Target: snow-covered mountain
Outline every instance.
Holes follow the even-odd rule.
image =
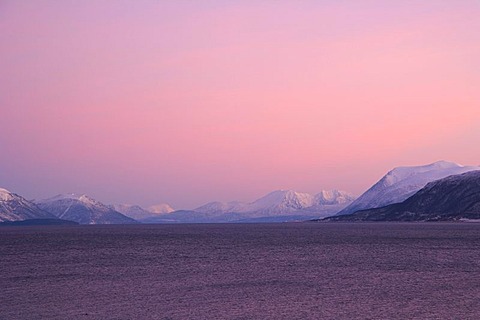
[[[300,213],[304,213],[308,211],[309,215],[316,212],[320,213],[326,209],[330,209],[333,205],[337,210],[339,206],[344,206],[354,200],[354,197],[346,192],[334,190],[332,191],[323,191],[316,195],[288,190],[276,190],[251,203],[245,203],[236,201],[228,202],[212,202],[193,210],[193,211],[205,213],[241,213],[250,217],[260,217]]]
[[[326,219],[330,221],[435,221],[468,220],[480,221],[480,171],[477,170],[457,175],[452,175],[445,178],[428,183],[426,186],[404,201],[379,208],[363,210],[347,215],[334,216]]]
[[[55,218],[52,214],[43,210],[33,203],[20,196],[5,189],[0,188],[0,222],[9,221],[19,221],[29,219],[48,219]]]
[[[279,190],[270,193],[252,203],[248,209],[248,216],[252,218],[288,215],[293,215],[325,216],[331,214],[340,210],[352,202],[356,197],[344,191],[333,190],[329,191],[322,191],[315,195],[288,190]]]
[[[272,192],[250,204],[248,211],[257,216],[261,216],[280,215],[294,213],[314,206],[315,202],[315,196],[305,193],[298,192],[290,190],[278,190]]]
[[[204,213],[216,214],[216,213],[220,214],[232,212],[245,212],[250,204],[242,202],[236,201],[232,201],[230,202],[211,202],[204,205],[195,209],[194,210],[194,211]]]
[[[83,224],[123,224],[138,223],[133,219],[128,217],[102,203],[91,198],[86,195],[67,194],[63,194],[44,200],[36,201],[36,204],[42,209],[53,214],[57,217],[62,219],[74,221]]]
[[[132,218],[136,220],[140,220],[158,216],[158,215],[170,213],[174,211],[172,207],[167,204],[161,204],[152,206],[147,209],[145,209],[137,205],[123,204],[117,204],[115,205],[111,205],[110,207],[115,210],[123,214],[128,217]]]
[[[247,203],[235,201],[229,202],[211,202],[204,205],[193,210],[188,210],[178,211],[163,215],[157,218],[148,219],[148,222],[231,222],[240,221],[244,222],[253,221],[268,221],[272,222],[279,221],[305,220],[316,217],[324,217],[336,213],[354,200],[354,197],[347,192],[334,190],[332,191],[323,191],[316,195],[288,190],[276,190],[253,202]]]
[[[123,204],[115,204],[113,205],[109,205],[110,208],[128,217],[132,218],[136,220],[147,218],[153,215],[152,214],[152,213],[148,211],[137,205]]]
[[[153,205],[147,208],[147,212],[148,211],[155,214],[163,214],[170,213],[174,211],[175,211],[169,204],[163,203],[161,204]]]
[[[343,191],[336,190],[326,191],[325,190],[315,195],[315,205],[341,205],[348,204],[355,200],[355,197],[351,194],[347,192]]]
[[[344,209],[339,212],[338,215],[350,214],[361,210],[383,207],[390,204],[402,202],[424,187],[427,183],[450,176],[476,170],[480,170],[480,167],[470,166],[462,166],[455,163],[443,161],[439,161],[428,165],[403,167],[395,168],[389,172],[380,180],[357,199]]]

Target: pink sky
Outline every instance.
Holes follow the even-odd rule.
[[[55,1],[3,1],[0,6],[0,186],[30,198],[43,198],[66,192],[86,193],[106,203],[124,202],[145,205],[167,202],[177,208],[191,208],[213,200],[253,200],[274,189],[287,189],[315,193],[323,189],[340,189],[360,194],[394,166],[424,164],[443,159],[463,164],[480,165],[480,2],[464,0],[440,1]]]

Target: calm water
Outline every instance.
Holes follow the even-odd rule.
[[[84,226],[62,227],[18,227],[0,228],[0,319],[319,319],[480,319],[480,224],[338,224],[301,223],[297,224]]]

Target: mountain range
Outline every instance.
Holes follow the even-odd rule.
[[[180,210],[176,211],[167,204],[154,205],[145,209],[137,205],[118,204],[114,205],[106,205],[86,195],[68,194],[63,194],[43,200],[30,201],[1,188],[0,199],[0,221],[17,221],[29,219],[38,219],[53,218],[71,221],[81,224],[125,224],[141,222],[148,223],[176,223],[189,222],[193,223],[206,222],[242,222],[265,221],[275,222],[282,221],[299,221],[328,216],[333,214],[353,201],[354,197],[346,192],[334,190],[330,191],[323,191],[316,195],[288,190],[277,190],[251,203],[235,202],[212,202],[192,210]]]
[[[459,165],[451,162],[441,161],[426,165],[394,168],[390,171],[357,199],[347,192],[334,190],[321,192],[315,195],[289,190],[280,190],[274,191],[252,202],[233,201],[229,202],[211,202],[191,210],[175,210],[167,204],[161,204],[145,208],[135,205],[120,204],[106,205],[86,195],[65,194],[44,200],[30,201],[5,189],[0,189],[0,222],[37,219],[36,223],[63,223],[47,221],[49,219],[62,219],[84,224],[170,223],[253,222],[275,222],[300,221],[330,217],[327,221],[360,220],[376,221],[389,220],[401,221],[467,219],[477,219],[478,208],[476,194],[476,184],[479,178],[480,167]]]
[[[296,221],[306,220],[314,218],[325,217],[336,213],[354,200],[354,196],[346,192],[337,190],[327,191],[323,191],[315,195],[288,190],[276,190],[253,202],[249,203],[236,201],[228,202],[211,202],[192,210],[181,210],[155,217],[151,217],[141,221],[148,223],[187,222],[191,223],[196,222],[252,222],[261,220],[273,222]]]

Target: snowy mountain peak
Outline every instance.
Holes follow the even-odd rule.
[[[401,181],[411,177],[412,176],[426,173],[432,171],[439,171],[452,169],[453,170],[464,167],[455,163],[441,160],[430,164],[419,166],[405,166],[397,167],[388,172],[383,179],[383,186],[390,186]]]
[[[292,190],[276,190],[259,199],[252,203],[253,209],[266,208],[266,207],[279,206],[283,208],[301,209],[312,206],[314,203],[314,197],[308,193],[304,193],[296,192]]]
[[[69,193],[65,194],[60,194],[50,198],[39,201],[40,202],[50,202],[66,200],[75,200],[83,203],[89,205],[96,205],[100,204],[100,203],[92,198],[85,194],[81,194],[81,195],[73,193]]]
[[[42,201],[54,201],[68,199],[74,199],[78,200],[80,197],[80,196],[74,193],[68,193],[64,194],[59,194],[53,197],[41,200]]]
[[[78,196],[78,200],[86,204],[90,204],[93,205],[97,203],[97,201],[84,194],[79,197]]]
[[[352,201],[356,198],[353,195],[347,192],[339,190],[322,190],[321,192],[315,195],[315,200],[316,204],[321,205],[344,204]]]
[[[13,196],[11,192],[6,189],[2,188],[0,188],[0,201],[8,201],[13,200]]]
[[[175,211],[169,204],[163,203],[161,204],[153,205],[147,208],[147,211],[152,212],[150,213],[161,214],[170,213],[174,211]]]
[[[131,218],[139,220],[157,216],[164,213],[165,212],[158,213],[152,212],[145,209],[138,205],[124,204],[116,204],[114,205],[110,205],[109,207]],[[168,206],[167,211],[172,209],[171,213],[174,210],[171,207],[167,205]]]
[[[447,168],[460,167],[464,167],[464,166],[454,162],[444,161],[446,160],[442,160],[435,162],[425,166],[430,166],[436,168]]]
[[[195,209],[195,211],[205,213],[222,213],[244,211],[248,206],[248,204],[237,201],[225,202],[214,201],[216,202],[210,202],[202,206]]]
[[[321,192],[317,194],[317,197],[321,198],[328,201],[334,199],[336,194],[338,194],[338,191],[336,190],[322,190]]]

